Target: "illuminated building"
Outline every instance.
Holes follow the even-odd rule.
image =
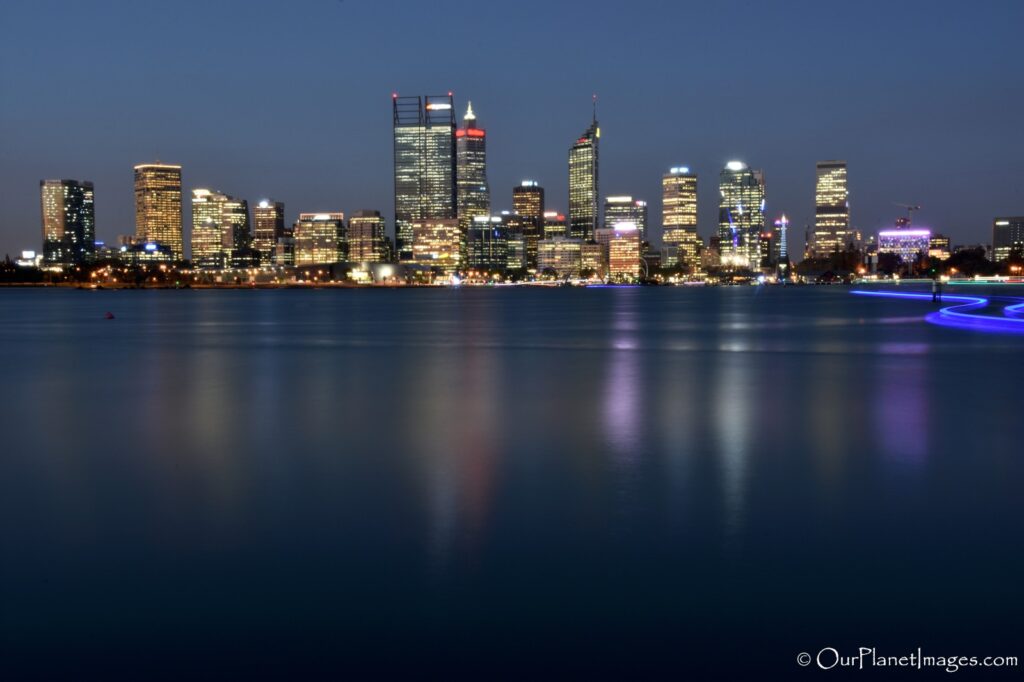
[[[508,265],[508,229],[502,216],[475,216],[467,234],[467,268],[485,272],[504,272]]]
[[[764,214],[765,198],[764,178],[762,172],[749,169],[743,162],[732,161],[721,171],[720,180],[719,240],[721,266],[757,270],[760,266],[760,238],[765,226]]]
[[[262,200],[253,209],[254,225],[254,234],[253,247],[259,252],[261,264],[268,265],[272,263],[276,245],[279,239],[286,235],[284,211],[284,203]]]
[[[931,237],[931,231],[927,229],[907,227],[880,231],[878,235],[878,253],[894,253],[900,256],[900,261],[914,263],[922,253],[926,253],[929,249]]]
[[[444,274],[454,274],[460,268],[461,232],[457,219],[452,218],[413,222],[413,258],[415,263],[437,269]]]
[[[937,234],[931,237],[929,244],[928,253],[929,257],[945,261],[951,257],[950,242],[949,238],[941,234]]]
[[[344,215],[341,211],[332,213],[302,213],[294,227],[294,236],[295,244],[294,257],[296,266],[327,264],[335,263],[343,260],[341,246],[344,234]]]
[[[444,96],[419,96],[401,97],[393,94],[394,166],[396,250],[398,262],[411,262],[417,259],[414,253],[414,223],[426,224],[457,218],[456,128],[452,94]]]
[[[759,259],[760,267],[764,268],[773,265],[773,244],[775,243],[773,231],[766,226],[760,235],[759,242]]]
[[[136,238],[143,241],[160,243],[170,247],[174,260],[183,260],[182,202],[181,191],[181,166],[156,163],[138,165],[134,167],[135,200],[136,212]]]
[[[824,257],[838,251],[845,250],[852,239],[849,210],[849,197],[847,185],[847,166],[845,161],[824,161],[817,163],[816,202],[816,215],[812,249],[815,256]]]
[[[295,241],[292,230],[287,230],[285,236],[279,238],[275,244],[273,256],[273,264],[280,266],[295,266]]]
[[[774,263],[784,263],[788,262],[788,232],[789,220],[784,213],[774,224],[775,228],[774,233],[773,250],[772,257]]]
[[[641,234],[638,226],[630,222],[619,222],[612,229],[612,233],[608,245],[607,270],[608,277],[618,280],[633,280],[639,277],[641,267],[642,241]]]
[[[222,247],[226,264],[233,268],[248,267],[258,265],[258,255],[251,250],[251,228],[247,200],[230,197],[222,204],[221,217],[221,227]]]
[[[200,268],[243,267],[242,260],[249,246],[250,228],[247,202],[219,192],[198,188],[192,191],[192,224],[191,247],[193,264]]]
[[[630,196],[609,196],[605,198],[603,222],[604,227],[614,227],[619,223],[627,222],[634,224],[639,232],[639,237],[642,243],[647,241],[647,222],[648,216],[647,201],[636,199]]]
[[[581,272],[589,275],[592,273],[600,277],[604,276],[606,272],[604,264],[605,260],[604,251],[604,247],[595,241],[591,240],[582,242],[580,248]]]
[[[94,188],[92,183],[66,179],[40,180],[41,217],[43,241],[43,263],[48,264],[79,264],[94,260],[96,250],[95,236]]]
[[[1024,217],[1000,217],[993,220],[993,257],[996,262],[1002,262],[1008,260],[1015,251],[1024,251]]]
[[[146,264],[156,265],[170,263],[177,259],[170,246],[157,242],[141,240],[136,240],[120,247],[120,260],[123,264],[135,266]]]
[[[386,260],[385,235],[385,221],[379,211],[362,210],[355,213],[349,220],[347,232],[348,254],[348,260],[355,262],[381,262]]]
[[[600,129],[597,122],[596,111],[590,126],[573,144],[569,152],[569,234],[574,238],[590,240],[598,226],[599,182],[599,147]]]
[[[544,236],[545,214],[545,200],[544,189],[536,181],[525,180],[518,186],[513,188],[513,210],[520,217],[521,231],[525,245],[526,261],[526,267],[533,269],[537,267],[537,244]]]
[[[566,238],[560,236],[542,240],[538,243],[538,273],[545,276],[553,273],[560,279],[575,277],[579,275],[581,268],[581,241],[577,239]]]
[[[697,230],[697,175],[690,172],[689,167],[672,167],[662,178],[662,237],[668,259],[663,265],[670,267],[680,264],[693,268],[699,268],[700,241]]]
[[[456,141],[457,175],[457,210],[460,226],[464,231],[468,230],[476,216],[490,216],[491,204],[486,169],[486,130],[476,126],[476,118],[470,102],[463,120],[463,126],[455,131]]]
[[[555,211],[545,211],[544,216],[544,222],[543,239],[552,239],[558,237],[565,237],[567,228],[566,216]]]

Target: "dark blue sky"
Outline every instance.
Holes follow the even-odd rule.
[[[528,176],[543,183],[550,207],[566,210],[567,145],[588,125],[591,93],[600,95],[602,194],[631,194],[650,200],[652,224],[659,224],[659,175],[671,165],[688,164],[700,174],[700,232],[707,237],[717,221],[717,172],[733,157],[766,170],[769,216],[786,211],[793,221],[792,249],[802,247],[802,228],[813,216],[814,164],[817,159],[848,159],[853,223],[868,232],[889,224],[901,211],[892,202],[921,203],[920,221],[963,242],[990,241],[992,216],[1024,213],[1024,3],[1019,0],[779,1],[683,2],[497,2],[320,0],[205,2],[3,0],[0,11],[0,253],[40,247],[38,180],[54,177],[94,180],[99,238],[133,232],[132,165],[156,159],[183,164],[185,190],[204,185],[255,201],[265,196],[286,202],[289,222],[300,211],[379,209],[392,218],[391,94],[455,93],[460,116],[469,98],[489,136],[489,172],[495,209],[510,207],[512,186]]]

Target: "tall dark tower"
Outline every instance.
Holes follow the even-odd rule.
[[[456,127],[452,92],[444,96],[419,96],[401,97],[393,95],[395,209],[396,253],[399,262],[413,262],[413,224],[429,220],[453,219],[457,217]]]
[[[599,155],[598,151],[600,134],[600,130],[596,116],[596,96],[594,102],[594,112],[591,125],[573,144],[569,152],[569,230],[570,237],[591,240],[598,225],[599,213]]]
[[[489,188],[486,169],[486,129],[477,127],[476,118],[470,102],[463,120],[463,126],[456,131],[457,165],[457,180],[458,216],[460,227],[465,233],[472,224],[474,216],[490,216],[491,206]]]

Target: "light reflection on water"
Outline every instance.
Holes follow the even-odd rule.
[[[946,593],[946,605],[960,615],[999,619],[1024,562],[1015,544],[995,541],[1021,531],[1021,465],[1010,423],[1022,412],[1020,340],[980,336],[923,324],[924,304],[856,299],[841,289],[604,289],[592,290],[153,292],[4,291],[0,362],[9,399],[0,415],[6,446],[0,458],[0,525],[5,561],[0,593],[0,654],[65,645],[74,661],[75,633],[89,623],[97,651],[130,639],[143,653],[177,637],[186,651],[260,641],[301,651],[320,635],[350,656],[373,656],[383,641],[428,655],[454,655],[453,640],[495,654],[509,641],[558,641],[590,651],[640,647],[656,660],[682,648],[736,655],[736,643],[755,641],[773,654],[807,646],[811,634],[871,623],[879,641],[909,630],[927,637],[970,634],[920,610],[935,586],[914,576],[991,586]],[[929,561],[960,530],[971,560]],[[766,634],[755,623],[781,620],[787,626]],[[883,550],[895,573],[869,560]],[[849,605],[841,616],[826,605],[836,598]],[[134,607],[147,594],[147,613]]]

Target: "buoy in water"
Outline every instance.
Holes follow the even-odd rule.
[[[116,318],[115,317],[113,313],[109,311],[105,313],[104,318],[108,320],[112,320]]]

